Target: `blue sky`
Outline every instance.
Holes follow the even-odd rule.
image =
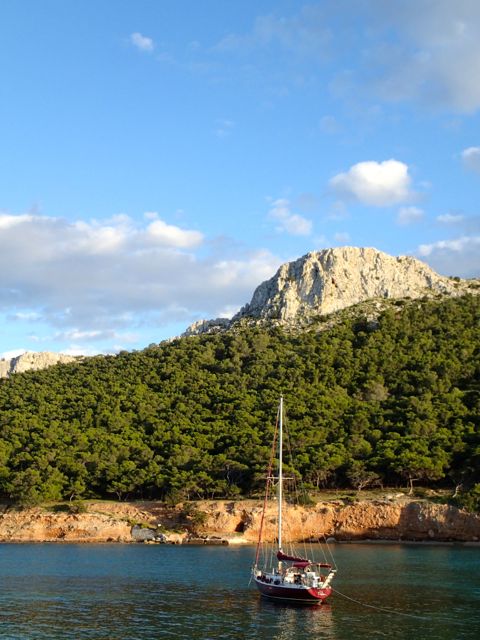
[[[370,0],[276,1],[176,0],[2,0],[0,7],[0,292],[1,354],[7,357],[24,350],[90,354],[136,349],[178,334],[196,319],[230,315],[250,299],[254,289],[283,263],[313,250],[342,245],[371,246],[394,255],[415,255],[444,275],[480,277],[480,4],[475,0]]]

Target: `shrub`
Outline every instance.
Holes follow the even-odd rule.
[[[191,529],[195,532],[202,528],[205,524],[208,517],[207,513],[197,508],[194,504],[190,503],[186,503],[183,508],[181,513],[182,517],[186,519]]]
[[[458,494],[455,499],[455,504],[460,507],[465,509],[471,512],[480,512],[480,483],[477,483],[469,490]]]

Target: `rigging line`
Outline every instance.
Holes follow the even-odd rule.
[[[297,480],[296,471],[294,464],[293,450],[291,440],[287,415],[285,415],[284,422],[284,430],[290,464],[293,470],[292,481],[292,491],[296,505],[300,505],[300,497],[299,484]],[[302,543],[304,557],[308,556],[309,554],[307,547],[303,526],[301,524],[302,538],[303,538]],[[296,555],[292,541],[290,544],[291,555]],[[313,552],[310,543],[310,555],[313,555]]]
[[[266,510],[268,499],[270,484],[272,481],[272,475],[276,444],[280,415],[280,409],[278,409],[275,427],[273,442],[267,473],[267,479],[261,519],[259,530],[255,561],[255,567],[258,563],[261,543]]]
[[[305,495],[305,489],[300,476],[300,483],[298,482],[293,465],[294,458],[293,457],[293,451],[288,423],[288,416],[285,415],[284,424],[285,439],[287,444],[288,449],[289,459],[293,469],[294,469],[292,482],[296,505],[300,504],[300,488]],[[325,534],[323,534],[324,541],[330,557],[328,559],[323,545],[321,547],[321,554],[325,562],[331,562],[333,567],[337,570],[337,566],[331,550],[326,540]],[[304,534],[302,543],[303,547],[303,552],[305,557],[309,555],[314,558],[315,554],[313,550],[312,540],[307,541]],[[305,534],[304,528],[302,526],[302,533]],[[292,556],[296,554],[292,552]],[[308,550],[307,547],[307,543],[308,541]]]
[[[330,557],[330,559],[327,558],[325,552],[324,554],[325,560],[326,562],[331,561],[332,565],[335,570],[338,570],[338,567],[335,558],[331,549],[328,543],[328,541],[325,534],[323,534],[324,543]]]
[[[348,600],[365,607],[371,608],[380,611],[401,616],[418,619],[425,620],[429,620],[432,618],[408,613],[392,609],[377,606],[362,602],[351,597],[343,593],[332,587],[332,591]]]

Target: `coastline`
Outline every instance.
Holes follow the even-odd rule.
[[[93,544],[110,543],[162,542],[172,544],[227,544],[231,545],[256,544],[262,507],[260,500],[203,500],[171,507],[159,502],[124,502],[90,501],[82,503],[82,512],[75,513],[72,504],[25,508],[0,505],[0,543],[28,543],[32,542],[79,543]],[[321,501],[310,507],[288,505],[292,539],[317,541],[327,539],[332,543],[395,544],[456,544],[480,546],[480,514],[467,512],[453,506],[412,499],[403,495],[397,498],[365,499],[351,502],[339,500]],[[264,532],[267,540],[275,539],[273,519],[267,510]]]

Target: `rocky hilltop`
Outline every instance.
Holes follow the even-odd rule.
[[[30,370],[35,370],[44,369],[52,365],[69,363],[78,360],[79,356],[72,356],[50,352],[27,352],[14,358],[10,359],[0,359],[0,378],[4,378],[16,373],[21,373]]]
[[[259,285],[253,295],[251,302],[247,304],[229,321],[223,318],[195,323],[188,328],[184,335],[213,332],[234,326],[240,320],[246,318],[260,321],[269,320],[285,325],[298,325],[314,316],[327,315],[368,300],[411,299],[437,295],[461,295],[469,291],[478,292],[478,282],[440,276],[424,263],[410,256],[393,257],[373,248],[340,247],[311,252],[292,262],[282,265],[273,277]]]

